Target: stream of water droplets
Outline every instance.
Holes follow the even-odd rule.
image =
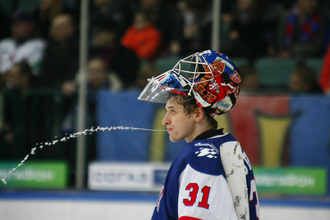
[[[31,155],[34,155],[37,149],[43,149],[45,145],[46,146],[54,145],[58,143],[59,142],[64,142],[70,139],[79,137],[81,135],[85,135],[94,133],[100,131],[122,130],[130,130],[151,131],[167,131],[165,130],[151,129],[141,128],[118,126],[102,127],[98,126],[95,130],[92,126],[90,129],[84,129],[86,130],[74,133],[73,133],[64,137],[58,140],[55,136],[56,139],[50,142],[39,143],[36,143],[36,147],[33,147],[31,150],[18,165],[9,171],[1,180],[5,185],[7,184],[6,179],[6,178],[14,172],[18,168],[22,166]]]

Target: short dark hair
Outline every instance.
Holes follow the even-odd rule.
[[[171,94],[168,100],[171,99],[176,103],[183,106],[184,113],[185,113],[188,115],[192,114],[198,107],[198,106],[195,99],[191,97],[186,97],[174,94],[173,95]],[[218,125],[217,121],[203,108],[202,108],[204,112],[205,116],[204,118],[205,122],[213,128],[213,129],[217,129]]]
[[[14,12],[13,13],[11,18],[13,23],[22,22],[27,22],[31,24],[35,24],[35,20],[30,13],[23,11],[19,10]]]

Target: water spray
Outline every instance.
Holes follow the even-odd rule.
[[[73,133],[64,137],[58,140],[55,136],[56,139],[50,142],[39,143],[36,143],[36,146],[31,149],[31,150],[18,165],[9,171],[1,180],[5,185],[7,184],[6,179],[11,174],[16,171],[15,170],[23,165],[28,159],[31,155],[34,155],[37,149],[43,149],[45,145],[46,146],[49,146],[57,144],[59,142],[64,142],[70,139],[76,138],[82,135],[92,134],[92,133],[100,131],[106,131],[125,130],[129,130],[134,131],[132,130],[149,131],[167,131],[165,130],[153,129],[139,128],[123,126],[118,126],[102,127],[98,126],[97,128],[91,127],[90,129],[86,129],[83,131]]]

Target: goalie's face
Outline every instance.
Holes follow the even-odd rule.
[[[167,112],[163,119],[162,123],[166,126],[169,137],[172,142],[176,142],[184,139],[187,143],[192,142],[194,138],[198,136],[200,131],[196,127],[203,117],[204,116],[200,114],[201,108],[198,108],[193,112],[189,114],[185,111],[183,106],[175,101],[172,98],[167,101],[166,108]]]

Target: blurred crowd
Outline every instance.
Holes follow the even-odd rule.
[[[11,92],[10,96],[0,97],[1,110],[0,125],[0,145],[5,147],[0,148],[0,159],[22,159],[33,142],[48,138],[43,133],[55,133],[44,128],[34,131],[37,120],[37,127],[44,125],[60,128],[62,132],[75,132],[74,123],[76,119],[77,99],[72,99],[77,93],[79,84],[80,26],[80,0],[40,0],[38,6],[32,9],[18,7],[18,0],[6,0],[13,6],[11,12],[1,7],[4,2],[0,3],[0,92]],[[87,89],[94,94],[88,96],[88,125],[96,125],[95,102],[94,92],[102,90],[114,92],[126,90],[141,90],[147,84],[147,79],[161,74],[156,62],[162,59],[177,60],[196,52],[211,49],[213,0],[89,0],[88,40]],[[255,64],[258,59],[265,57],[280,59],[297,59],[299,64],[292,72],[286,90],[293,93],[330,94],[330,0],[233,0],[221,2],[219,43],[221,52],[232,58],[244,58],[249,62],[239,67],[243,82],[241,86],[242,92],[260,91],[259,74]],[[59,98],[39,102],[31,96],[27,97],[28,92],[39,89],[44,91],[49,89],[61,93],[64,99],[61,105],[64,109],[58,109]],[[300,61],[310,58],[322,59],[324,62],[320,74]],[[52,107],[44,110],[42,114],[34,110],[32,106],[43,106],[49,102]],[[88,160],[94,159],[96,153],[94,141],[92,140]],[[58,154],[60,158],[74,157],[63,148]],[[46,156],[56,158],[56,152]],[[59,120],[54,116],[60,111]]]
[[[139,83],[154,75],[158,74],[155,64],[158,59],[173,57],[181,58],[195,52],[210,49],[213,17],[212,12],[213,1],[191,0],[90,0],[89,5],[88,52],[89,66],[95,65],[96,60],[102,65],[106,74],[102,74],[100,70],[88,70],[88,88],[94,91],[105,88],[114,91],[125,89],[141,89],[145,83]],[[79,35],[80,1],[74,0],[40,0],[39,6],[32,10],[15,10],[11,13],[0,8],[0,28],[0,89],[18,90],[22,93],[30,88],[49,88],[61,90],[64,94],[69,95],[77,91],[77,76],[79,65]],[[249,61],[249,66],[253,68],[255,61],[261,57],[272,57],[280,59],[296,59],[323,58],[327,52],[330,39],[330,2],[325,0],[292,0],[288,1],[280,0],[276,1],[268,0],[237,0],[233,1],[222,1],[220,16],[220,51],[230,57],[243,57]],[[11,76],[15,69],[15,65],[23,63],[31,68],[31,76],[27,77],[23,73]],[[34,82],[26,82],[24,87],[17,82],[21,77]],[[322,80],[323,85],[329,77],[330,73],[326,73]]]

